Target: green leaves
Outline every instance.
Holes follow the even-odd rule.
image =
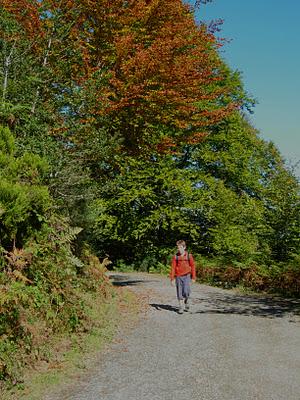
[[[196,229],[188,218],[184,218],[184,207],[189,207],[192,201],[193,193],[186,171],[180,171],[175,168],[175,162],[170,156],[164,157],[160,156],[150,160],[127,159],[122,168],[121,173],[114,181],[113,186],[109,186],[106,191],[102,189],[101,199],[94,201],[92,211],[95,217],[92,237],[95,244],[99,244],[100,248],[107,248],[114,257],[113,250],[117,246],[119,254],[132,252],[131,257],[135,257],[136,253],[145,255],[149,250],[148,245],[155,246],[157,250],[161,247],[172,245],[175,235],[185,235],[196,234]]]
[[[14,156],[14,139],[8,128],[4,128],[0,126],[0,201],[1,213],[0,217],[1,237],[2,241],[7,245],[11,242],[17,240],[24,242],[34,230],[39,228],[44,216],[51,204],[49,193],[47,188],[41,184],[41,175],[47,168],[46,162],[35,155],[28,153],[18,158]]]
[[[8,128],[3,128],[2,126],[0,137],[0,149],[1,155],[5,156],[9,156],[13,155],[15,150],[15,146],[13,137]],[[5,166],[4,162],[3,164],[3,168]]]
[[[16,139],[15,145],[10,134],[3,132],[0,136],[0,179],[2,190],[0,217],[6,243],[14,237],[22,242],[31,234],[38,232],[52,204],[71,220],[72,225],[83,227],[80,237],[91,242],[99,254],[130,260],[154,259],[171,250],[176,240],[181,237],[188,241],[194,252],[215,256],[221,255],[239,263],[252,259],[265,262],[289,259],[299,251],[299,185],[285,167],[281,156],[274,146],[263,141],[241,110],[251,111],[255,101],[244,91],[240,73],[232,70],[221,58],[218,49],[221,44],[208,26],[195,24],[192,10],[180,0],[113,2],[91,0],[73,1],[59,4],[53,0],[27,4],[22,12],[22,0],[4,1],[0,16],[0,65],[1,85],[0,121],[14,132]]]
[[[108,251],[113,258],[121,258],[130,262],[150,257],[159,257],[167,248],[171,250],[176,240],[180,237],[186,239],[193,250],[206,255],[222,257],[233,262],[247,265],[251,262],[268,263],[281,257],[293,259],[293,254],[299,252],[299,202],[298,185],[290,173],[284,168],[282,160],[277,150],[271,145],[260,139],[254,129],[241,114],[236,113],[213,128],[205,140],[200,144],[182,146],[174,156],[152,154],[150,158],[127,157],[119,160],[119,170],[110,184],[102,186],[98,199],[93,203],[91,220],[93,227],[90,237],[99,253]]]

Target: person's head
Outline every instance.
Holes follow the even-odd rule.
[[[184,240],[179,240],[176,242],[177,248],[180,254],[184,254],[186,248],[186,244]]]

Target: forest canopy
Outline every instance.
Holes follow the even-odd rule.
[[[175,239],[179,236],[187,240],[193,251],[207,257],[225,257],[228,262],[263,265],[285,262],[293,264],[299,253],[299,186],[297,180],[288,169],[275,146],[262,140],[247,118],[247,110],[255,104],[245,91],[239,73],[230,69],[218,54],[222,43],[205,24],[196,25],[192,7],[179,0],[83,1],[47,1],[19,0],[12,2],[4,0],[1,10],[1,98],[0,119],[5,133],[9,128],[15,142],[15,157],[22,157],[47,166],[41,176],[41,184],[51,203],[50,209],[65,216],[71,225],[82,229],[78,242],[88,242],[99,256],[108,255],[116,263],[119,258],[138,267],[145,258],[152,258],[153,267],[172,251]],[[18,247],[26,246],[26,234],[6,233],[5,211],[1,218],[3,229],[1,241],[4,250],[10,250],[18,240]],[[7,169],[10,157],[4,149],[2,165]],[[34,215],[33,203],[27,202],[28,214]],[[24,233],[30,230],[23,218]]]

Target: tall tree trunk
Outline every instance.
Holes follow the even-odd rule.
[[[31,114],[34,114],[35,112],[36,107],[40,92],[40,84],[37,88],[35,96],[31,109]],[[49,54],[52,42],[52,38],[50,38],[48,42],[47,50],[43,60],[42,66],[45,67],[47,64]]]
[[[11,64],[11,59],[13,54],[14,48],[15,50],[16,40],[13,44],[13,45],[8,56],[6,58],[5,56],[4,65],[4,76],[3,85],[2,100],[5,101],[6,97],[8,82],[9,68]]]

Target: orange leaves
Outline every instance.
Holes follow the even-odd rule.
[[[23,270],[25,266],[31,262],[31,254],[27,252],[22,249],[17,249],[15,246],[12,251],[5,251],[5,255],[4,256],[8,263],[11,268],[21,271]]]
[[[32,256],[32,254],[22,249],[17,249],[15,246],[12,251],[4,251],[4,257],[6,260],[9,268],[8,275],[12,277],[14,279],[22,281],[24,283],[32,283],[32,281],[27,278],[22,272],[31,262]]]
[[[222,63],[217,53],[218,43],[214,36],[202,26],[197,26],[190,8],[181,0],[87,0],[58,2],[54,0],[41,1],[35,0],[16,0],[12,6],[10,0],[3,0],[8,8],[14,12],[27,30],[38,42],[40,58],[46,75],[51,71],[55,81],[61,79],[62,83],[56,85],[59,98],[67,98],[71,92],[64,88],[64,84],[79,88],[82,94],[79,119],[93,121],[106,116],[112,129],[120,130],[125,142],[152,146],[161,139],[158,128],[153,130],[158,137],[152,137],[147,127],[151,125],[185,132],[189,141],[193,133],[206,128],[224,117],[232,110],[230,106],[230,87],[224,81],[220,67]],[[25,14],[33,17],[25,20],[21,11],[22,7],[27,10]],[[43,37],[39,40],[39,32],[43,32]],[[174,134],[177,138],[181,134]]]
[[[208,133],[206,132],[196,132],[192,134],[192,136],[187,139],[187,143],[190,144],[198,144],[202,142],[208,135]]]
[[[127,58],[131,56],[134,49],[135,44],[134,43],[134,35],[131,33],[125,33],[125,34],[116,38],[114,42],[115,46],[116,57],[116,61],[118,64],[118,60],[122,60]]]
[[[197,27],[189,10],[180,0],[171,0],[149,1],[137,0],[127,2],[127,13],[124,13],[124,7],[120,4],[119,12],[115,7],[112,15],[106,17],[114,20],[114,36],[110,36],[112,52],[109,59],[114,60],[110,66],[111,75],[109,91],[109,103],[105,111],[109,114],[113,112],[125,111],[130,107],[139,115],[143,116],[145,122],[162,121],[166,124],[176,125],[180,129],[184,129],[191,124],[197,126],[207,126],[218,117],[227,113],[230,109],[223,107],[223,112],[205,112],[210,108],[205,106],[203,110],[195,104],[206,101],[218,103],[218,97],[227,91],[227,87],[208,90],[208,86],[223,79],[221,75],[215,74],[219,62],[216,53],[217,44],[214,37],[203,29]],[[96,28],[95,35],[101,35],[100,29]],[[94,15],[95,21],[98,16]],[[112,90],[115,94],[111,95]]]
[[[14,15],[17,20],[24,28],[31,37],[35,36],[37,32],[42,35],[41,26],[41,22],[38,10],[38,1],[32,0],[13,0],[15,1],[7,0],[2,0],[2,5],[5,10]]]
[[[160,154],[167,153],[167,154],[171,153],[175,154],[179,151],[176,150],[176,143],[173,138],[167,137],[166,137],[161,140],[161,141],[157,146],[157,150]]]

